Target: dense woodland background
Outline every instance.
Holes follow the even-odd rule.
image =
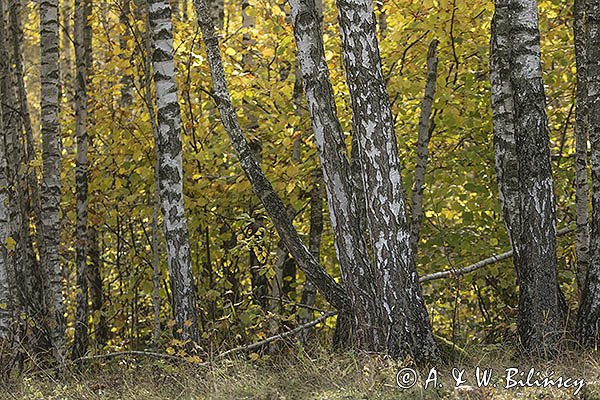
[[[14,260],[13,287],[7,302],[0,301],[0,310],[11,311],[11,338],[1,351],[2,365],[27,367],[35,348],[42,356],[62,340],[62,357],[74,358],[130,350],[150,350],[202,362],[214,355],[285,332],[333,310],[291,257],[244,173],[221,121],[195,5],[187,1],[170,1],[177,95],[181,114],[183,189],[196,306],[194,318],[175,319],[165,243],[156,165],[156,84],[156,44],[163,36],[150,37],[148,27],[165,28],[148,14],[146,2],[133,0],[60,1],[58,18],[59,72],[45,75],[60,80],[59,146],[60,180],[58,271],[49,275],[42,265],[51,230],[40,229],[35,200],[48,163],[42,152],[44,96],[53,96],[42,89],[45,63],[41,58],[40,15],[52,19],[52,1],[1,0],[0,53],[4,76],[2,107],[4,117],[20,119],[16,144],[5,135],[3,166],[8,172],[9,215],[15,197],[28,204],[21,232],[30,232],[30,243],[4,230],[3,255]],[[459,269],[512,249],[504,222],[495,167],[490,79],[490,34],[494,3],[490,1],[385,0],[374,3],[378,47],[391,108],[409,220],[419,155],[418,134],[427,79],[436,81],[430,117],[421,122],[421,129],[430,139],[422,199],[423,217],[415,260],[418,276]],[[296,231],[325,270],[340,282],[340,271],[317,149],[301,79],[289,3],[264,0],[212,1],[208,5],[217,28],[225,74],[234,108],[253,153],[292,217]],[[556,209],[558,280],[566,301],[568,326],[574,326],[581,290],[578,284],[575,231],[575,123],[577,84],[573,29],[573,3],[564,0],[538,1],[542,68]],[[422,291],[434,336],[442,345],[464,347],[502,343],[518,344],[517,326],[519,298],[513,261],[509,253],[469,273],[422,281]],[[336,5],[327,0],[322,5],[306,2],[322,13],[322,37],[339,119],[348,150],[354,152],[352,117]],[[36,284],[50,297],[52,275],[59,280],[66,318],[64,339],[54,337],[55,324],[35,304]],[[330,317],[297,336],[301,344],[335,340],[336,317]],[[200,332],[194,347],[180,336],[196,319]],[[87,222],[78,218],[78,196],[87,184]],[[253,359],[269,353],[269,344],[252,350]],[[76,160],[82,153],[81,129],[85,130],[87,159]],[[81,325],[86,325],[85,342],[74,340]],[[22,261],[27,247],[33,252],[32,264]],[[151,1],[150,6],[163,11],[164,2]],[[82,111],[88,115],[84,128],[79,125]],[[41,215],[47,205],[42,188]],[[39,300],[52,311],[51,300]],[[32,292],[16,296],[22,288]],[[21,76],[24,92],[18,91]]]

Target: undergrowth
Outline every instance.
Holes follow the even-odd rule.
[[[308,351],[301,348],[280,346],[269,355],[232,358],[208,366],[188,363],[180,364],[162,360],[118,359],[104,362],[94,361],[86,364],[82,371],[69,370],[61,381],[44,371],[33,372],[0,383],[0,399],[65,399],[129,399],[133,400],[192,399],[236,400],[249,399],[268,400],[327,399],[395,399],[558,399],[581,398],[589,400],[600,399],[597,395],[596,381],[600,381],[600,359],[596,354],[565,353],[553,361],[532,361],[516,360],[511,350],[497,346],[466,349],[450,361],[435,366],[438,376],[438,387],[425,390],[423,386],[431,372],[430,367],[419,370],[419,381],[412,389],[400,389],[396,381],[398,371],[411,365],[407,362],[398,362],[382,356],[351,353],[333,353],[323,350]],[[538,377],[548,376],[553,370],[553,377],[583,378],[587,385],[577,396],[572,396],[576,388],[505,388],[504,380],[506,368],[518,368],[526,374],[532,367],[539,373]],[[477,388],[475,372],[478,367],[493,370],[493,379],[487,387]],[[458,390],[452,377],[463,368],[465,381]]]

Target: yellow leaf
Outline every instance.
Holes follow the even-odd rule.
[[[8,309],[8,304],[6,303],[0,303],[0,310],[4,310]]]
[[[251,361],[255,361],[259,359],[261,357],[256,353],[251,353],[249,356],[249,357]]]
[[[286,190],[288,194],[292,192],[296,186],[296,183],[293,181],[291,181],[287,184],[286,189]]]
[[[230,56],[235,56],[236,54],[236,53],[235,49],[234,49],[230,47],[228,47],[225,51],[226,54]]]
[[[167,353],[171,355],[175,353],[175,350],[171,347],[167,347],[166,350]]]
[[[15,249],[16,243],[16,242],[13,238],[9,236],[6,240],[6,242],[5,244],[7,249],[11,251]]]

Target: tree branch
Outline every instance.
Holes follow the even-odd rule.
[[[512,250],[501,254],[492,256],[473,264],[463,268],[455,270],[450,270],[442,271],[423,276],[419,280],[421,283],[433,280],[463,275],[481,268],[509,258],[514,254]],[[574,231],[575,227],[567,227],[557,231],[557,237],[565,235]]]

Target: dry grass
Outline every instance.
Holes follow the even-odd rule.
[[[83,373],[69,373],[67,378],[60,382],[43,373],[31,374],[0,388],[0,399],[130,399],[134,400],[185,399],[237,400],[246,399],[275,400],[318,399],[380,399],[385,400],[422,399],[572,399],[574,389],[548,388],[504,389],[505,368],[513,367],[527,372],[532,366],[544,376],[554,370],[554,376],[584,378],[589,385],[578,398],[590,400],[599,399],[593,392],[599,391],[593,382],[600,381],[600,364],[596,355],[565,354],[553,362],[514,361],[511,356],[512,352],[498,347],[470,349],[459,359],[436,367],[443,387],[422,389],[429,370],[420,371],[420,382],[411,390],[401,390],[396,383],[396,372],[405,365],[385,358],[348,353],[336,355],[323,351],[310,355],[302,350],[287,348],[280,355],[251,361],[239,358],[224,361],[210,367],[200,367],[192,365],[180,365],[159,361],[114,360],[109,362],[90,364]],[[451,368],[465,368],[466,385],[476,385],[474,377],[475,366],[493,369],[497,387],[455,390]]]

